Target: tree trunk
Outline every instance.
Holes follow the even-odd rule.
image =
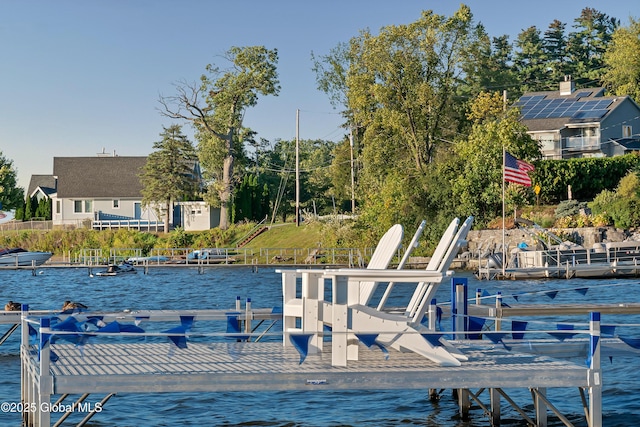
[[[169,201],[167,201],[166,208],[166,215],[164,223],[164,231],[165,233],[169,233],[169,226],[170,212],[171,202]]]
[[[226,230],[229,226],[229,219],[230,199],[233,192],[233,181],[232,183],[233,175],[234,162],[233,145],[233,127],[229,131],[226,142],[227,154],[223,162],[223,182],[222,189],[219,194],[221,203],[220,220],[219,229]]]

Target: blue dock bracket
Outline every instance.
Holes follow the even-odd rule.
[[[452,306],[451,311],[452,323],[453,339],[458,339],[458,335],[457,332],[466,332],[468,329],[468,308],[467,304],[468,294],[468,282],[466,278],[454,278],[451,279],[451,302]],[[467,338],[466,334],[462,334],[462,338]]]

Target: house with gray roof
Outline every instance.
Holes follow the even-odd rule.
[[[52,219],[54,225],[70,226],[68,225],[85,226],[91,224],[92,228],[114,228],[125,227],[146,229],[163,227],[163,222],[153,209],[143,209],[142,204],[142,185],[139,178],[148,157],[110,156],[97,156],[95,157],[54,157],[53,162],[53,176],[56,182],[56,192],[52,194]]]
[[[521,122],[527,126],[529,135],[540,142],[543,159],[562,159],[578,157],[609,157],[636,151],[640,141],[640,108],[636,102],[628,96],[604,96],[604,88],[595,88],[575,89],[575,84],[568,75],[560,84],[558,91],[530,92],[521,96],[515,105],[521,109]]]
[[[32,198],[35,196],[38,201],[42,200],[44,198],[49,199],[56,191],[56,181],[53,175],[32,175],[30,181],[27,192],[27,196]]]
[[[53,225],[64,226],[89,227],[95,229],[127,228],[160,231],[164,228],[165,213],[154,208],[142,206],[142,184],[140,178],[147,160],[147,156],[133,157],[101,154],[94,157],[55,157],[53,163],[53,176],[36,175],[32,176],[33,191],[40,189],[52,199],[52,215]],[[203,202],[194,201],[176,203],[170,218],[170,227],[179,225],[188,231],[206,230],[219,225],[219,208],[214,208]],[[190,167],[198,181],[202,179],[199,164],[196,160]]]

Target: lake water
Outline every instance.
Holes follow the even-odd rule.
[[[95,426],[192,426],[211,425],[234,426],[470,426],[489,425],[489,421],[474,404],[471,421],[461,421],[457,415],[458,408],[449,391],[445,391],[438,402],[430,401],[426,389],[403,391],[302,392],[209,393],[119,394],[111,399],[89,424]],[[90,277],[86,268],[42,269],[34,276],[28,271],[0,271],[0,301],[12,300],[27,303],[34,309],[60,309],[64,300],[78,300],[95,310],[184,309],[232,309],[237,296],[251,298],[254,309],[281,306],[281,280],[274,268],[261,268],[256,272],[250,267],[223,266],[205,269],[201,275],[196,268],[154,268],[147,274],[112,277]],[[493,294],[501,290],[509,306],[521,303],[549,303],[554,290],[559,290],[553,301],[559,303],[601,302],[619,303],[640,301],[640,283],[638,279],[509,281],[477,281],[471,274],[459,272],[457,276],[468,277],[470,294],[480,287]],[[640,423],[640,385],[637,381],[640,358],[629,356],[603,360],[603,425],[618,427],[635,426]],[[20,402],[20,385],[19,335],[17,331],[0,349],[0,402]],[[550,390],[549,397],[575,425],[586,426],[578,390]],[[503,402],[503,426],[522,426],[527,425]],[[20,414],[0,412],[0,426],[18,426],[22,423]],[[602,323],[640,323],[633,317],[603,316]],[[513,391],[527,410],[531,410],[529,391]],[[439,302],[450,301],[449,285],[442,285],[437,296]],[[588,316],[547,320],[588,323]],[[619,329],[640,338],[640,326]],[[91,394],[86,401],[95,404],[104,396]],[[563,425],[555,417],[549,416],[549,426]],[[74,414],[70,426],[81,420]],[[517,301],[509,295],[518,295]]]

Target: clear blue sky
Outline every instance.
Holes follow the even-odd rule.
[[[53,156],[92,156],[104,149],[125,156],[149,155],[163,128],[174,123],[158,113],[158,96],[175,94],[173,85],[180,80],[196,81],[209,63],[221,63],[217,57],[232,46],[264,45],[279,52],[279,76],[282,88],[280,96],[263,98],[245,115],[245,124],[269,140],[294,138],[296,109],[300,109],[300,138],[338,140],[343,136],[340,116],[330,105],[325,94],[317,90],[310,57],[312,52],[322,55],[341,42],[346,42],[366,27],[376,34],[382,26],[410,23],[418,19],[421,11],[430,9],[448,16],[458,9],[460,2],[445,0],[281,0],[206,1],[202,0],[56,0],[0,0],[0,151],[13,162],[18,174],[18,184],[26,189],[32,174],[52,174]],[[566,22],[568,31],[584,7],[591,7],[621,20],[623,25],[640,16],[638,0],[540,0],[536,1],[500,0],[470,0],[464,3],[470,6],[476,21],[483,23],[491,36],[509,34],[512,41],[521,30],[533,25],[544,31],[554,19]]]

